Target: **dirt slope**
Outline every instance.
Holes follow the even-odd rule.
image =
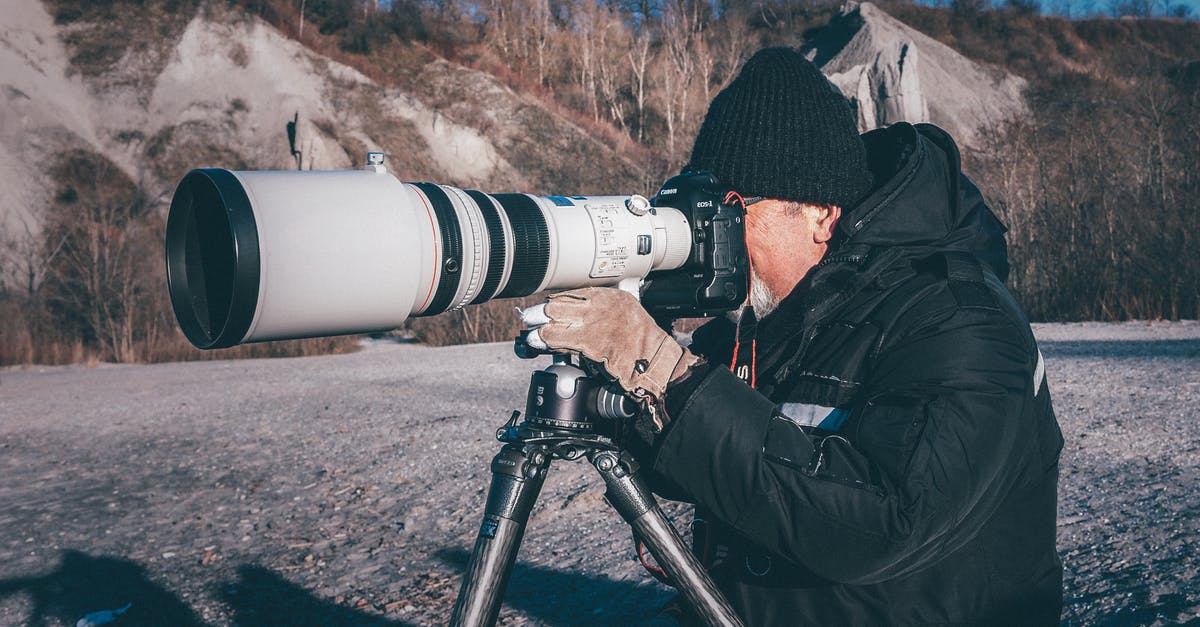
[[[424,54],[411,90],[383,87],[357,71],[315,53],[257,19],[206,2],[192,17],[166,16],[179,22],[179,33],[150,20],[137,31],[146,40],[122,49],[110,40],[105,48],[93,40],[116,36],[116,25],[59,14],[60,25],[40,0],[3,0],[0,28],[0,184],[8,191],[0,210],[0,224],[30,216],[35,219],[56,187],[46,174],[47,166],[64,151],[84,150],[100,154],[146,188],[152,198],[165,200],[182,174],[192,167],[295,169],[284,131],[286,122],[299,112],[298,144],[305,169],[348,168],[361,163],[367,150],[385,150],[393,170],[404,180],[431,180],[493,191],[535,191],[565,193],[638,191],[639,173],[629,161],[565,119],[486,75]],[[102,63],[105,54],[119,58]]]

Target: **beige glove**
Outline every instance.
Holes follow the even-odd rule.
[[[550,295],[543,312],[549,320],[536,328],[537,335],[551,349],[574,353],[601,364],[622,388],[639,398],[649,401],[655,410],[668,384],[684,375],[699,359],[659,327],[630,293],[614,288],[585,288]],[[656,423],[663,419],[656,415]]]

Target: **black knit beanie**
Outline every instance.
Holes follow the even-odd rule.
[[[732,83],[713,99],[694,144],[687,170],[706,170],[744,196],[758,196],[850,208],[872,189],[874,181],[849,103],[814,65],[793,49],[780,47],[761,50],[748,60]]]

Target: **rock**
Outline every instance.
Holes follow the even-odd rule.
[[[932,122],[950,132],[961,145],[978,148],[981,131],[991,125],[1028,111],[1022,92],[1027,84],[1023,79],[973,62],[941,43],[900,22],[870,3],[848,3],[841,13],[804,46],[803,51],[851,101],[855,108],[860,129],[864,131],[898,122]]]
[[[97,627],[111,623],[117,620],[132,607],[132,603],[127,603],[120,608],[112,610],[103,610],[90,613],[81,618],[76,622],[75,627]]]

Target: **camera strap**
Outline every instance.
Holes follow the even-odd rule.
[[[734,375],[752,387],[756,387],[756,359],[757,329],[758,321],[752,305],[747,305],[741,309],[738,323],[732,361],[730,367]]]
[[[748,301],[740,310],[732,361],[730,367],[733,374],[753,388],[756,384],[756,340],[758,320],[753,307]],[[736,191],[730,190],[722,201],[727,204],[740,206],[744,216],[748,211],[746,200]],[[748,282],[753,274],[753,260],[747,253],[747,261],[749,268],[747,275]],[[745,250],[749,253],[749,244],[748,239],[745,243]],[[747,286],[747,294],[751,286]]]

